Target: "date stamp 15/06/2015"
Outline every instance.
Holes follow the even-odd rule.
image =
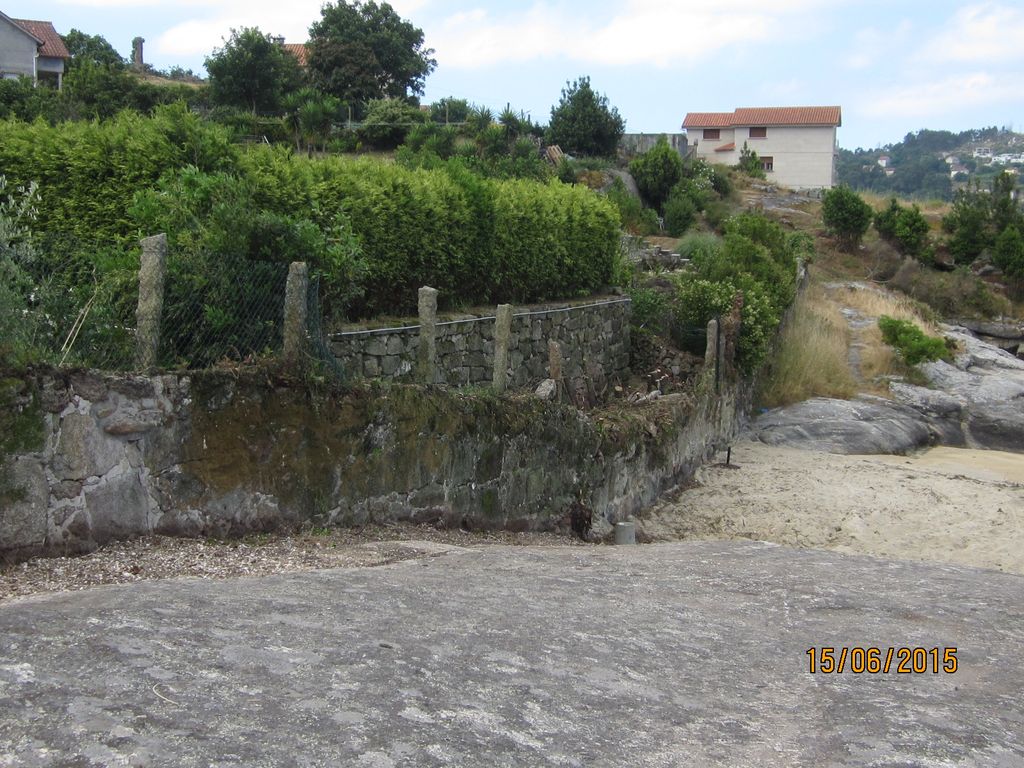
[[[857,674],[886,674],[893,672],[900,674],[952,674],[958,670],[957,648],[893,647],[811,647],[805,653],[809,659],[808,671],[812,674],[852,673]]]

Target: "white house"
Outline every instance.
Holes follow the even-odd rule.
[[[837,106],[740,108],[731,113],[688,113],[682,125],[695,155],[710,162],[732,165],[738,163],[744,144],[758,155],[768,178],[774,183],[795,189],[831,188],[835,183],[836,130],[841,124],[841,108]]]
[[[0,12],[0,78],[13,79],[24,76],[30,78],[33,82],[50,81],[60,89],[66,61],[71,57],[62,39],[49,21],[14,19]]]

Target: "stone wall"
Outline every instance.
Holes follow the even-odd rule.
[[[630,324],[631,301],[626,298],[615,298],[574,306],[566,305],[520,308],[514,313],[511,329],[508,380],[511,388],[529,388],[549,377],[549,339],[560,343],[563,359],[563,375],[570,383],[586,381],[600,393],[611,378],[624,376],[629,366]],[[344,370],[356,377],[410,380],[415,376],[419,336],[419,325],[404,325],[395,328],[351,331],[332,335],[330,341],[332,351]],[[437,370],[440,382],[452,386],[485,385],[491,383],[494,352],[494,316],[485,316],[437,323]]]
[[[5,382],[7,398],[0,425],[26,435],[0,462],[0,556],[14,560],[38,553],[56,554],[86,551],[109,540],[153,533],[188,536],[225,536],[299,525],[356,525],[369,521],[434,521],[477,528],[524,530],[565,529],[572,509],[592,512],[596,534],[608,533],[612,523],[651,504],[661,492],[685,480],[736,432],[741,411],[736,384],[726,381],[718,393],[710,365],[694,396],[672,395],[634,406],[621,402],[587,413],[528,395],[467,394],[436,387],[371,384],[343,392],[323,393],[268,379],[267,373],[198,373],[193,376],[115,377],[84,373],[47,372]]]

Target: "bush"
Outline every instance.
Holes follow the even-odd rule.
[[[945,341],[941,338],[928,336],[916,325],[909,321],[897,319],[884,315],[878,318],[878,325],[882,333],[883,340],[898,351],[905,363],[912,366],[920,363],[942,359],[948,359],[950,355]]]
[[[926,258],[930,255],[929,240],[929,225],[916,204],[909,208],[901,207],[894,196],[886,208],[876,213],[873,220],[880,237],[893,244],[902,253],[920,259]]]
[[[697,208],[692,199],[682,190],[676,187],[666,202],[664,208],[664,220],[666,231],[670,237],[680,237],[691,227],[695,220],[697,213]]]
[[[660,226],[655,211],[644,206],[639,198],[629,193],[620,177],[615,177],[606,193],[607,199],[618,209],[622,226],[628,233],[635,235],[652,235],[660,232]]]
[[[995,245],[993,260],[995,264],[1001,268],[1007,276],[1014,278],[1024,278],[1024,238],[1016,227],[1011,226],[1006,228],[998,238]]]
[[[682,160],[678,152],[671,148],[664,137],[660,137],[654,147],[647,152],[633,159],[630,163],[630,172],[635,179],[640,192],[647,204],[661,211],[671,191],[681,178],[683,169]]]
[[[238,151],[230,144],[230,134],[225,128],[204,122],[181,104],[158,108],[152,118],[126,112],[111,121],[66,123],[52,126],[41,123],[0,122],[0,164],[12,185],[23,186],[35,181],[39,186],[37,231],[71,238],[79,242],[100,241],[108,244],[133,242],[139,233],[127,213],[136,192],[154,184],[166,171],[191,165],[205,171],[216,171],[235,165]]]
[[[405,141],[406,137],[413,128],[428,121],[428,116],[416,107],[401,99],[374,99],[369,102],[360,132],[364,142],[377,149],[395,149]]]
[[[1012,307],[1006,298],[993,292],[986,282],[972,274],[966,267],[960,267],[951,272],[940,272],[924,266],[915,261],[906,260],[890,281],[893,287],[932,308],[940,317],[994,317],[1012,312]]]
[[[668,332],[670,323],[670,303],[668,295],[655,289],[647,287],[632,287],[627,291],[632,301],[631,318],[631,324],[634,328],[646,330],[662,336]]]
[[[823,199],[822,214],[824,225],[848,247],[856,247],[872,222],[873,212],[870,206],[858,195],[846,186],[839,186],[827,191]]]

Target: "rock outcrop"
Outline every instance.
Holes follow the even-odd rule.
[[[897,381],[890,384],[890,400],[865,395],[849,401],[821,397],[763,413],[750,428],[754,438],[766,443],[844,454],[878,453],[901,454],[930,445],[941,445],[1024,452],[1024,362],[994,345],[980,340],[963,327],[947,327],[944,334],[957,342],[959,351],[952,362],[936,361],[919,366],[931,386],[923,387]]]

